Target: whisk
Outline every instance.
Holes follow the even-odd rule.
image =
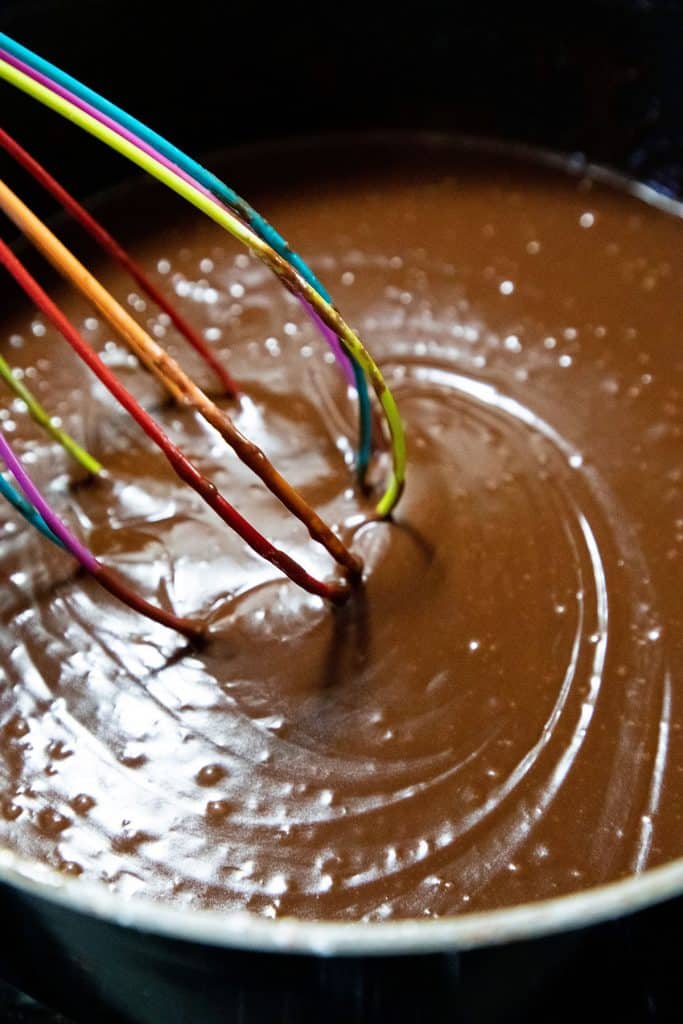
[[[391,476],[375,508],[378,517],[388,517],[398,502],[404,485],[406,458],[404,432],[396,404],[380,370],[356,333],[348,326],[309,267],[272,226],[220,179],[157,133],[69,75],[0,32],[0,78],[84,129],[180,195],[225,229],[265,263],[298,299],[332,350],[357,396],[359,425],[356,471],[363,484],[372,454],[372,409],[368,383],[372,386],[387,428],[392,460]],[[311,575],[302,565],[259,532],[173,442],[82,337],[6,243],[0,239],[0,262],[78,355],[166,457],[172,468],[250,547],[304,589],[338,605],[346,601],[362,573],[362,563],[254,444],[239,431],[232,419],[130,315],[5,183],[0,180],[0,208],[49,262],[97,307],[149,373],[153,374],[176,402],[191,408],[212,426],[285,507],[305,525],[312,539],[324,546],[343,571],[343,579],[323,580]],[[148,602],[111,569],[102,564],[63,522],[36,486],[4,434],[0,430],[0,455],[14,482],[0,474],[0,493],[45,537],[69,552],[102,586],[134,610],[195,640],[204,636],[204,625]],[[153,284],[119,244],[19,143],[0,127],[0,147],[28,171],[132,278],[155,304],[164,311],[213,372],[225,396],[239,401],[239,387],[208,345]],[[1,355],[0,375],[31,415],[90,475],[102,472],[101,464],[59,427]]]

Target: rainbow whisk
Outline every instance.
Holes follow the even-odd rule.
[[[298,298],[335,355],[357,397],[359,428],[356,469],[363,482],[372,453],[372,412],[369,383],[383,415],[392,455],[392,473],[375,509],[380,517],[388,517],[397,504],[404,484],[406,455],[403,429],[396,405],[377,365],[360,340],[342,318],[322,284],[273,227],[216,176],[144,124],[4,34],[0,33],[0,78],[85,130],[190,202],[258,256]],[[296,489],[289,484],[258,447],[239,431],[228,412],[217,405],[128,313],[40,219],[0,179],[0,208],[49,262],[95,305],[146,369],[156,377],[173,400],[192,409],[212,426],[285,507],[306,526],[312,539],[324,546],[343,571],[343,579],[319,580],[283,550],[277,548],[245,518],[174,443],[83,338],[5,242],[0,239],[0,263],[113,396],[160,449],[179,478],[189,485],[249,546],[304,589],[335,603],[345,602],[362,573],[362,564]],[[36,486],[4,434],[0,430],[0,457],[10,476],[0,475],[0,493],[44,536],[70,553],[101,585],[133,609],[194,639],[203,636],[202,622],[184,618],[148,602],[111,569],[103,565],[60,518]],[[113,237],[13,138],[0,128],[0,147],[49,192],[115,262],[119,262],[210,367],[224,394],[239,402],[239,388],[211,348],[152,283]],[[31,416],[91,474],[100,473],[102,466],[59,427],[1,355],[0,376],[26,407]]]

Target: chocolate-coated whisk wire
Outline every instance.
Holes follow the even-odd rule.
[[[152,283],[144,272],[105,228],[36,160],[11,136],[0,127],[0,146],[22,166],[79,223],[101,248],[126,270],[152,302],[166,314],[177,329],[198,353],[220,381],[225,394],[234,397],[238,392],[238,387],[230,374],[201,336],[178,311],[160,290]]]
[[[200,494],[207,504],[259,554],[278,568],[306,590],[337,603],[349,595],[348,583],[322,582],[313,577],[288,555],[274,546],[239,513],[168,437],[159,425],[127,390],[92,349],[4,242],[0,241],[0,262],[9,272],[29,297],[57,329],[78,355],[161,450],[178,476]],[[57,536],[61,535],[43,509],[38,510],[48,526]],[[91,571],[86,559],[80,560],[86,570]]]
[[[338,340],[348,357],[359,363],[378,397],[390,434],[393,467],[389,483],[377,506],[378,515],[387,516],[399,500],[404,484],[406,455],[403,428],[394,400],[378,367],[358,337],[345,322],[334,306],[327,302],[300,272],[202,185],[194,180],[183,170],[176,168],[165,158],[154,155],[146,144],[135,145],[125,134],[114,131],[101,119],[92,115],[53,89],[43,85],[36,73],[27,74],[16,66],[17,60],[0,48],[0,77],[7,81],[104,142],[187,200],[221,226],[252,251],[282,280],[286,287],[315,309],[316,313]],[[5,40],[0,32],[0,43]]]
[[[312,538],[321,543],[336,560],[350,572],[357,575],[360,571],[360,564],[306,501],[275,469],[262,451],[238,430],[228,413],[216,405],[184,372],[176,361],[166,353],[54,235],[0,179],[0,207],[61,274],[89,298],[142,363],[180,404],[193,407],[228,443],[242,461],[252,469],[289,510],[303,522]]]
[[[336,354],[349,379],[355,383],[359,402],[360,438],[357,462],[361,482],[369,459],[372,421],[365,375],[373,387],[389,428],[393,467],[390,481],[376,508],[379,516],[389,515],[401,495],[405,472],[405,444],[400,416],[379,369],[355,333],[348,327],[311,271],[268,222],[210,172],[147,127],[0,32],[0,77],[86,130],[188,200],[254,252],[300,300]],[[0,243],[0,262],[122,405],[163,452],[174,469],[253,549],[308,591],[338,603],[350,594],[350,583],[360,575],[361,564],[295,489],[278,473],[258,447],[241,434],[228,413],[209,398],[4,183],[0,182],[0,207],[62,275],[90,299],[148,371],[154,374],[177,402],[195,409],[230,444],[243,462],[250,467],[344,569],[349,579],[339,582],[325,582],[310,575],[301,565],[262,536],[168,438],[157,422],[145,412],[97,356],[4,243]],[[44,535],[66,549],[111,592],[144,614],[195,638],[202,630],[196,623],[150,605],[103,565],[74,537],[38,491],[6,439],[0,437],[0,458],[8,467],[19,487],[0,476],[0,492]],[[216,355],[105,229],[77,201],[8,134],[0,128],[0,146],[24,166],[131,276],[171,320],[217,375],[227,396],[236,396],[236,386]],[[27,406],[29,413],[93,474],[99,472],[99,464],[60,429],[0,356],[0,375]]]
[[[283,237],[241,197],[215,175],[149,127],[77,80],[4,34],[0,32],[0,54],[16,69],[26,74],[36,82],[46,86],[72,106],[90,115],[168,169],[177,173],[187,181],[196,183],[207,196],[212,196],[232,210],[299,273],[325,301],[331,303],[331,297],[306,264],[290,247]],[[367,386],[362,368],[354,357],[343,351],[334,332],[317,318],[309,305],[304,301],[305,306],[355,386],[358,393],[360,436],[357,458],[357,468],[360,480],[364,480],[372,450],[372,418]]]

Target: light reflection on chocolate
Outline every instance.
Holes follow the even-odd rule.
[[[104,880],[119,892],[267,914],[346,919],[442,915],[557,895],[629,874],[683,854],[680,561],[683,554],[680,221],[620,192],[505,157],[486,157],[435,144],[409,142],[353,148],[361,172],[350,171],[349,146],[283,150],[278,187],[259,187],[260,164],[230,157],[226,170],[309,260],[380,361],[406,420],[409,442],[408,488],[392,523],[371,522],[372,498],[359,495],[350,469],[355,415],[336,367],[294,300],[216,228],[178,208],[164,229],[136,230],[131,247],[225,359],[245,392],[234,419],[365,560],[368,577],[356,599],[337,611],[301,591],[248,551],[167,467],[43,321],[23,308],[3,325],[1,346],[43,400],[107,467],[107,477],[89,484],[8,398],[3,422],[41,484],[97,552],[152,599],[210,621],[210,643],[201,652],[117,604],[4,508],[0,534],[2,663],[0,762],[3,842],[69,873]],[[329,560],[212,432],[188,412],[170,407],[85,303],[59,288],[54,293],[77,325],[197,462],[264,532],[319,574],[334,572]],[[170,327],[116,270],[101,267],[103,280],[204,385],[212,383]]]

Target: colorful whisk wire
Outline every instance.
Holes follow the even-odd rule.
[[[330,330],[330,337],[338,338],[347,355],[358,362],[373,386],[384,412],[391,436],[393,463],[393,471],[389,485],[378,505],[378,515],[387,516],[400,497],[405,473],[405,444],[401,422],[396,407],[379,370],[360,340],[344,321],[336,309],[290,264],[245,223],[218,200],[202,185],[194,181],[186,172],[174,167],[164,158],[158,159],[55,91],[45,86],[35,76],[39,73],[27,74],[16,66],[20,62],[0,45],[0,76],[92,134],[175,191],[227,230],[236,238],[253,251],[283,280],[287,287],[313,307],[316,314]],[[14,43],[0,32],[0,43]],[[25,55],[36,56],[22,48]]]
[[[90,474],[98,474],[102,468],[100,463],[54,422],[52,418],[29,389],[22,381],[16,371],[12,369],[5,359],[0,354],[0,375],[19,400],[23,402],[34,421],[49,434]]]
[[[386,418],[392,449],[392,476],[376,508],[379,516],[389,516],[401,494],[405,473],[405,444],[401,421],[392,396],[374,360],[337,311],[325,289],[274,228],[218,178],[146,126],[0,32],[0,77],[86,130],[175,191],[249,247],[299,299],[335,351],[358,395],[361,440],[356,464],[362,479],[369,460],[372,419],[366,377],[370,381]],[[94,303],[149,372],[153,373],[176,401],[193,408],[213,426],[288,509],[306,525],[312,538],[322,544],[349,575],[345,581],[324,582],[310,575],[300,564],[277,548],[248,523],[170,440],[152,417],[144,411],[76,331],[8,247],[0,241],[0,262],[164,454],[175,471],[256,551],[307,590],[337,603],[348,598],[351,581],[359,576],[361,565],[317,514],[268,461],[262,451],[240,433],[229,416],[202,391],[4,183],[0,182],[0,207],[50,262]],[[202,633],[199,624],[150,605],[100,562],[68,530],[32,482],[7,440],[0,435],[0,454],[18,486],[0,476],[0,492],[42,534],[70,552],[104,587],[136,610],[193,638]],[[44,169],[10,136],[0,128],[0,146],[32,174],[120,265],[124,267],[214,370],[226,394],[235,396],[238,389],[215,355],[107,231]],[[30,414],[92,474],[100,472],[100,464],[59,428],[1,356],[0,375],[27,407]]]
[[[234,397],[238,392],[237,385],[227,370],[201,336],[177,310],[161,291],[152,283],[144,272],[105,228],[36,160],[14,139],[0,127],[0,147],[16,160],[85,230],[95,240],[102,250],[112,257],[136,282],[152,302],[163,311],[181,334],[198,353],[220,381],[225,394]]]
[[[278,568],[306,590],[338,603],[348,596],[348,584],[319,581],[308,573],[293,559],[273,545],[248,522],[220,493],[216,488],[170,440],[156,422],[123,386],[102,360],[89,346],[4,242],[0,239],[0,264],[4,266],[80,357],[161,450],[178,476],[200,494],[207,504],[259,554]],[[46,503],[39,505],[33,502],[49,529],[59,537],[67,548],[87,571],[93,572],[93,556],[70,535],[66,538],[56,525],[59,521]],[[11,463],[1,454],[8,446],[6,441],[0,448],[0,454],[29,500],[33,501],[32,495],[25,490]],[[176,626],[182,632],[190,631]],[[193,624],[192,631],[198,631]]]
[[[291,264],[325,301],[331,304],[331,296],[302,259],[276,230],[241,197],[214,174],[149,127],[71,76],[0,32],[0,56],[38,83],[43,84],[74,106],[91,115],[167,168],[176,172],[183,172],[187,180],[196,182],[208,193],[233,210],[277,253]],[[360,437],[357,458],[357,468],[362,481],[367,469],[371,454],[371,437],[372,423],[370,402],[363,370],[354,356],[340,349],[336,334],[308,308],[310,314],[344,367],[350,362],[352,383],[356,386],[359,404]]]

